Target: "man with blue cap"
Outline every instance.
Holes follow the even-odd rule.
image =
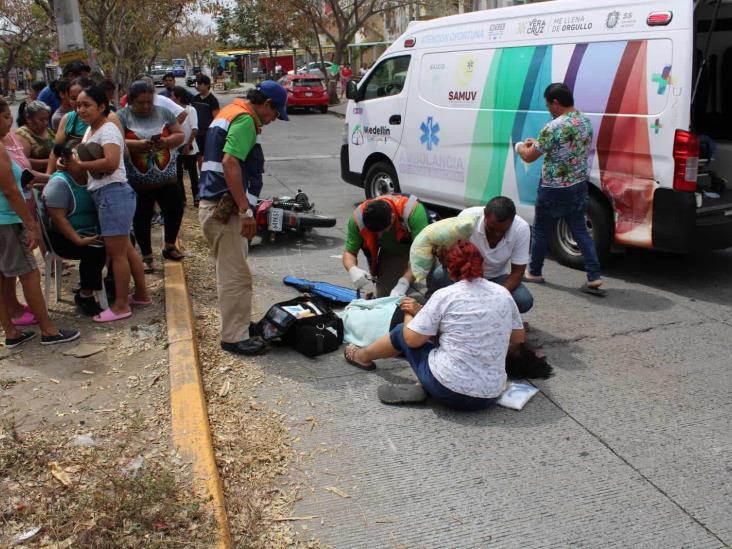
[[[199,218],[203,234],[210,246],[216,265],[217,292],[221,317],[221,348],[229,352],[245,355],[255,355],[264,352],[264,343],[249,338],[253,287],[252,276],[247,261],[248,243],[256,234],[256,222],[253,209],[256,205],[263,184],[264,158],[258,135],[263,127],[278,118],[287,121],[287,92],[282,86],[269,79],[248,92],[246,98],[238,98],[220,110],[208,129],[199,189]]]

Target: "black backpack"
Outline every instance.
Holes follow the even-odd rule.
[[[250,327],[250,336],[260,336],[265,340],[277,344],[290,346],[308,357],[313,357],[337,350],[343,342],[344,330],[342,320],[326,305],[320,300],[307,296],[301,296],[294,299],[274,304],[260,321]]]

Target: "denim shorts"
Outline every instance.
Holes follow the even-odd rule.
[[[499,398],[479,398],[455,392],[441,384],[434,376],[429,366],[429,354],[435,347],[434,343],[428,342],[418,348],[411,348],[406,344],[403,334],[403,324],[399,324],[390,331],[390,338],[392,346],[403,354],[409,363],[423,388],[431,397],[446,407],[462,410],[478,410],[486,408],[495,403]]]
[[[102,237],[128,235],[130,234],[136,206],[136,193],[126,181],[108,184],[92,192],[92,196],[97,210]]]

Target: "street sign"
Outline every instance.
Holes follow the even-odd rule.
[[[80,61],[87,62],[87,51],[82,49],[59,53],[59,65],[63,66],[69,63],[76,61]]]

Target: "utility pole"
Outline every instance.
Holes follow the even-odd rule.
[[[54,12],[59,40],[59,65],[63,67],[66,64],[75,61],[87,61],[87,54],[84,41],[79,8],[78,0],[55,0],[54,5]]]

